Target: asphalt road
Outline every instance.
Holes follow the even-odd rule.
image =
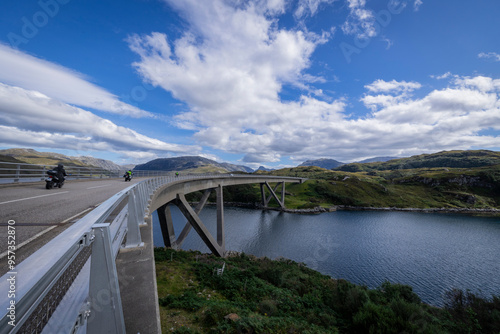
[[[9,220],[11,225],[15,227],[15,240],[18,251],[23,248],[29,248],[31,253],[94,208],[121,190],[145,178],[135,178],[130,182],[126,182],[122,179],[105,179],[78,181],[67,181],[61,189],[58,188],[47,190],[43,181],[35,183],[14,185],[0,185],[0,260],[4,253],[7,249]]]

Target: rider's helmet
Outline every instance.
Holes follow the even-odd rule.
[[[64,167],[63,164],[58,164],[57,168],[58,167],[59,168],[63,168]]]

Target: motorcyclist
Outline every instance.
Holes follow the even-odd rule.
[[[61,183],[65,180],[65,176],[67,176],[67,174],[64,168],[63,164],[58,164],[53,170],[57,172],[57,177],[59,181],[57,182]]]
[[[127,170],[129,171],[126,171],[125,176],[124,174],[125,180],[131,180],[132,178],[133,172],[131,170]]]

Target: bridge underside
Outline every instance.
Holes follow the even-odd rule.
[[[160,206],[157,210],[163,238],[165,246],[179,250],[191,229],[195,230],[210,250],[217,256],[224,257],[225,253],[224,213],[223,192],[223,185],[219,183],[216,187],[205,189],[202,197],[197,206],[193,209],[187,201],[184,193],[178,192],[175,198],[168,202]],[[208,230],[199,215],[206,203],[210,194],[214,189],[216,193],[217,221],[217,235],[215,239]],[[260,184],[262,203],[263,208],[268,207],[270,201],[274,198],[281,208],[285,209],[285,182],[277,182],[273,189],[267,181]],[[186,224],[178,237],[175,236],[173,221],[169,205],[171,204],[176,205],[187,220]],[[281,197],[277,196],[276,191],[281,186]],[[266,194],[266,188],[268,189],[269,195]]]

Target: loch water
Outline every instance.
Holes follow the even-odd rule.
[[[304,263],[309,267],[334,278],[341,278],[373,289],[385,281],[410,285],[424,302],[437,306],[442,306],[444,293],[452,288],[467,289],[489,299],[494,294],[500,296],[500,219],[492,217],[477,217],[455,214],[407,212],[339,211],[314,215],[309,215],[225,207],[225,227],[226,249],[271,258],[283,257]],[[193,228],[181,248],[210,252]],[[216,236],[216,210],[212,207],[205,207],[200,216],[212,235]],[[178,208],[171,206],[176,236],[180,233],[186,222]],[[154,246],[164,245],[156,212],[153,216]]]

